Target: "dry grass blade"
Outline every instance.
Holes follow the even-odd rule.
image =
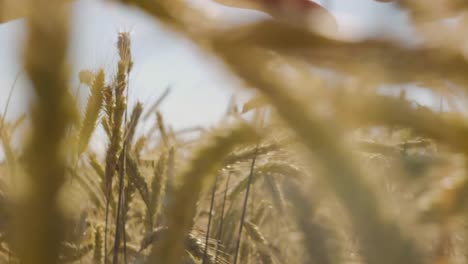
[[[164,91],[151,107],[149,107],[149,109],[145,115],[144,114],[143,120],[146,121],[156,112],[158,108],[161,104],[168,96],[170,94],[171,88],[169,85]]]

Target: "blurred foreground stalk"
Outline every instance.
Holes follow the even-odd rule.
[[[325,174],[323,178],[336,193],[349,212],[353,226],[359,236],[364,257],[368,263],[424,263],[419,250],[413,245],[412,241],[401,232],[398,225],[387,219],[382,213],[375,192],[363,179],[361,170],[353,158],[345,144],[340,140],[342,136],[340,127],[333,119],[324,121],[309,111],[309,104],[316,102],[313,98],[303,97],[296,95],[301,86],[312,87],[314,83],[305,70],[298,65],[293,72],[295,77],[290,80],[280,75],[281,68],[286,62],[282,58],[262,49],[239,45],[235,46],[219,45],[217,50],[231,69],[247,83],[261,91],[271,102],[279,114],[298,135],[311,154],[321,161]]]
[[[31,111],[32,123],[32,135],[26,146],[25,153],[25,165],[27,176],[27,188],[20,198],[16,213],[15,230],[15,244],[21,263],[58,263],[58,253],[64,230],[64,218],[60,211],[57,200],[59,192],[65,177],[66,158],[63,152],[65,134],[73,113],[71,98],[67,89],[67,77],[64,66],[68,43],[68,14],[66,4],[60,0],[35,0],[29,2],[29,14],[27,22],[28,30],[25,51],[24,63],[26,71],[33,85],[35,96]]]

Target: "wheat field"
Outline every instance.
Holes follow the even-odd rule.
[[[69,73],[66,54],[70,44],[70,9],[66,0],[36,0],[29,3],[23,65],[35,93],[28,115],[9,121],[0,113],[0,145],[5,157],[0,166],[0,262],[29,264],[72,263],[155,263],[170,264],[189,263],[210,264],[369,263],[373,264],[420,263],[440,264],[468,263],[468,161],[468,119],[466,110],[468,86],[468,2],[461,0],[432,1],[401,0],[394,3],[406,10],[421,43],[411,47],[381,39],[346,42],[324,36],[316,31],[275,18],[227,28],[221,22],[182,0],[120,0],[121,4],[139,8],[152,16],[167,29],[188,39],[222,62],[228,70],[256,95],[246,103],[231,102],[222,121],[213,127],[177,131],[171,128],[158,108],[167,92],[151,105],[128,105],[128,92],[136,88],[128,83],[133,67],[131,33],[118,32],[113,48],[117,62],[115,73],[104,67]],[[408,84],[415,84],[431,93],[442,105],[437,109],[421,105],[407,96]],[[72,75],[78,75],[81,84],[89,93],[84,107],[78,103],[69,84]],[[97,130],[102,130],[106,148],[102,153],[92,149]],[[335,78],[331,81],[312,70],[312,66],[330,70]],[[381,92],[381,87],[392,85],[395,96]],[[153,127],[143,134],[138,127],[151,123]],[[21,148],[15,147],[12,141],[19,136]]]

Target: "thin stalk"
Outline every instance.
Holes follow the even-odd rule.
[[[122,221],[123,243],[124,262],[125,264],[128,263],[127,254],[127,242],[126,225],[126,215],[125,213],[120,217],[122,217]],[[124,201],[123,201],[124,203],[126,198],[127,200],[127,198],[124,194]]]
[[[10,88],[6,103],[4,108],[2,116],[3,121],[4,122],[0,123],[0,132],[3,128],[3,125],[6,121],[7,111],[8,113],[9,104],[11,100],[17,82],[21,74],[21,70],[20,72],[18,72]]]
[[[124,252],[124,263],[127,264],[127,232],[125,232],[126,221],[125,217],[127,216],[126,212],[125,214],[120,213],[122,214],[122,230],[123,234]],[[123,153],[125,154],[123,162],[123,166],[122,170],[124,174],[127,170],[127,147],[130,142],[129,138],[125,137],[123,149]],[[128,80],[127,83],[127,91],[126,89],[127,97],[127,103],[129,98],[128,95],[128,90],[130,90],[130,68],[127,73]],[[125,108],[125,124],[127,124],[128,112],[128,108],[129,107]],[[124,194],[123,188],[123,186],[121,191],[122,193],[123,199],[122,203],[124,204],[126,198]]]
[[[260,139],[258,139],[255,148],[254,156],[253,156],[249,174],[244,200],[242,212],[239,229],[237,242],[236,243],[236,248],[235,253],[234,260],[233,264],[237,264],[237,262],[242,234],[248,203],[249,193],[250,195],[250,190],[253,180],[254,170],[256,161],[259,153]],[[264,120],[265,116],[265,112],[264,112],[260,110],[256,112],[256,116],[255,117],[254,122],[259,122],[259,127],[263,127]]]
[[[9,93],[5,105],[2,116],[0,116],[0,134],[1,136],[3,132],[4,134],[3,128],[7,121],[7,115],[9,107],[10,102],[17,82],[21,74],[21,70],[20,72],[18,72],[14,80],[14,81],[10,87]],[[16,170],[16,166],[14,162],[13,162],[8,166],[10,171],[10,181],[13,187],[16,188],[16,181],[14,175]],[[5,157],[9,157],[8,156],[7,146],[4,146]],[[7,136],[5,131],[4,137],[5,136]]]
[[[107,254],[108,250],[108,218],[109,214],[110,196],[109,191],[106,191],[106,202],[105,217],[105,221],[104,240],[104,264],[107,264],[108,262],[108,258]]]
[[[124,250],[123,248],[124,256],[124,263],[127,264],[127,240],[125,226],[126,228],[126,213],[122,214],[121,212],[122,216],[122,226],[123,238]],[[123,168],[124,174],[126,171],[127,151],[127,147],[129,143],[130,145],[130,141],[128,138],[124,138],[124,146],[123,153],[125,154],[123,160]],[[127,72],[127,77],[128,81],[127,82],[126,93],[127,103],[129,99],[129,94],[130,76],[131,68],[129,68]],[[125,124],[127,124],[128,114],[128,106],[125,111]],[[123,199],[122,203],[124,203],[126,197],[123,195]],[[123,186],[122,188],[122,195],[123,193],[124,194],[123,190]]]
[[[238,255],[240,247],[240,245],[242,234],[243,227],[245,220],[246,211],[247,207],[251,184],[252,182],[254,171],[256,161],[258,152],[259,143],[257,143],[254,157],[253,157],[248,178],[248,183],[246,189],[243,206],[242,212],[239,229],[237,242],[236,243],[236,247],[233,264],[237,264]]]
[[[127,263],[126,241],[125,222],[125,214],[122,213],[122,206],[124,202],[125,197],[124,192],[124,180],[126,168],[126,164],[127,150],[128,140],[124,139],[122,148],[122,152],[120,156],[119,180],[119,187],[118,200],[117,215],[115,231],[114,247],[113,264],[118,264],[118,251],[119,251],[121,232],[123,236],[124,246],[123,250],[124,254],[124,263]],[[128,108],[125,108],[124,119],[124,124],[127,124],[128,114]],[[129,81],[127,81],[126,94],[126,99],[128,103],[129,85]],[[129,80],[130,71],[127,71],[127,79]]]
[[[121,228],[122,214],[122,207],[124,196],[124,191],[123,193],[124,187],[124,174],[125,176],[124,170],[125,158],[124,158],[126,146],[125,142],[124,144],[122,152],[120,156],[120,165],[124,165],[119,168],[119,192],[116,222],[115,231],[114,247],[113,258],[113,264],[117,264],[118,262],[118,254],[120,243],[120,238],[122,230]]]
[[[216,188],[218,175],[215,178],[214,184],[212,189],[210,207],[208,221],[207,229],[206,233],[205,246],[203,257],[202,264],[204,264],[207,262],[206,261],[208,250],[209,237],[211,224],[213,211],[214,205]]]
[[[151,117],[153,113],[157,111],[158,108],[161,104],[167,97],[170,93],[171,89],[171,86],[168,86],[155,102],[148,110],[146,114],[144,115],[143,120],[146,121]]]
[[[221,211],[221,217],[219,229],[217,235],[217,239],[216,237],[217,242],[215,256],[215,264],[217,263],[218,253],[219,243],[220,243],[223,230],[224,220],[224,216],[225,206],[227,198],[228,189],[231,175],[231,173],[228,173],[224,194],[222,206]]]

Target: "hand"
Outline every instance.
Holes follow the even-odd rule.
[[[312,0],[213,0],[223,5],[239,8],[261,11],[270,15],[274,18],[288,23],[292,23],[298,25],[313,25],[315,29],[319,29],[324,26],[332,31],[337,31],[337,24],[333,15],[326,9]]]

